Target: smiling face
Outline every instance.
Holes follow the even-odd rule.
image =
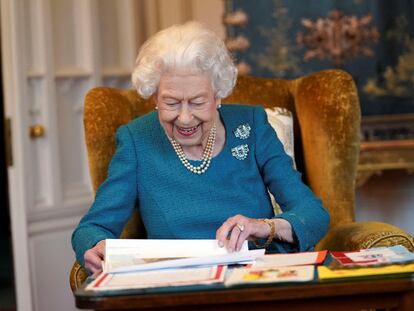
[[[173,138],[183,147],[187,147],[200,146],[204,147],[212,127],[218,120],[217,106],[220,104],[221,100],[215,98],[212,82],[207,74],[197,74],[186,72],[176,72],[164,73],[161,77],[157,92],[155,98],[158,108],[158,113],[160,122],[168,137]]]

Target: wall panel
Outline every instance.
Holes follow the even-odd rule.
[[[99,30],[101,35],[100,38],[101,45],[100,46],[101,55],[102,67],[118,67],[122,64],[121,55],[121,40],[120,31],[119,6],[116,1],[110,0],[102,0],[97,3],[98,9]]]
[[[34,310],[39,311],[55,310],[64,311],[78,310],[75,306],[68,279],[69,273],[74,260],[73,253],[70,246],[70,239],[72,231],[73,230],[51,231],[31,237],[29,247],[31,259],[33,258],[31,262],[31,270],[33,282]]]
[[[48,142],[48,133],[45,132],[44,136],[36,137],[32,137],[30,141],[30,146],[32,162],[32,173],[27,175],[27,178],[31,179],[30,184],[34,186],[32,188],[31,201],[33,202],[32,213],[36,211],[52,208],[54,203],[51,195],[52,183],[52,176],[51,172],[52,168],[50,165],[51,151]],[[27,102],[30,126],[33,127],[45,124],[45,117],[44,113],[45,109],[44,105],[45,103],[44,99],[46,96],[46,83],[44,79],[38,78],[33,78],[28,80],[28,97],[31,99]]]
[[[86,163],[86,153],[84,141],[83,126],[83,100],[87,92],[92,86],[89,79],[84,78],[72,79],[68,78],[66,79],[58,79],[56,91],[57,114],[59,138],[60,162],[61,180],[64,200],[90,192],[89,181],[89,176]]]
[[[54,63],[57,71],[61,71],[67,68],[78,67],[81,65],[77,57],[77,48],[78,50],[76,35],[77,35],[76,28],[76,1],[68,0],[61,0],[57,1],[50,1],[51,8],[52,24],[53,43],[54,51]]]
[[[23,19],[24,23],[25,51],[26,69],[29,74],[33,75],[37,74],[44,73],[45,68],[44,67],[45,65],[42,58],[42,54],[44,51],[44,46],[42,43],[44,39],[41,29],[41,23],[42,15],[37,12],[42,12],[41,7],[41,0],[25,0],[24,6]]]

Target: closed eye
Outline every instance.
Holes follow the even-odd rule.
[[[167,101],[165,102],[164,103],[164,104],[170,107],[177,107],[175,106],[179,105],[180,102],[176,101]]]

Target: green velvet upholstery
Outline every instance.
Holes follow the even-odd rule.
[[[354,222],[355,181],[359,150],[360,111],[356,87],[350,75],[340,70],[327,70],[294,80],[267,79],[248,77],[240,77],[232,95],[224,100],[224,103],[260,104],[266,107],[285,107],[291,111],[294,119],[295,157],[298,170],[302,172],[305,181],[321,199],[331,215],[330,230],[324,239],[317,245],[317,249],[340,250],[349,250],[401,244],[414,252],[414,240],[409,234],[392,225],[376,222]],[[115,150],[114,134],[117,128],[136,117],[154,109],[154,103],[140,98],[135,90],[122,90],[102,87],[93,89],[86,96],[84,111],[84,122],[90,172],[95,191],[106,177],[108,164]],[[136,212],[125,228],[121,237],[128,238],[145,237],[145,232],[139,216]],[[72,290],[77,289],[87,276],[86,271],[76,262],[71,270],[70,281]]]

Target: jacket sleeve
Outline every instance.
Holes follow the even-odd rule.
[[[116,136],[116,142],[117,148],[108,168],[108,175],[106,179],[97,190],[94,202],[90,209],[82,219],[72,235],[72,246],[76,254],[76,258],[81,265],[84,265],[84,253],[89,249],[96,245],[99,241],[110,238],[118,238],[124,226],[131,215],[136,204],[138,195],[137,182],[137,158],[133,140],[128,126],[123,126],[118,129]]]
[[[278,246],[287,251],[305,251],[312,250],[315,244],[326,234],[329,223],[329,213],[323,208],[321,200],[315,196],[308,186],[303,183],[301,179],[301,174],[294,169],[291,157],[285,153],[283,146],[267,119],[267,115],[262,107],[255,108],[254,119],[256,129],[255,134],[256,159],[265,184],[269,190],[274,196],[281,208],[282,213],[275,216],[275,218],[282,218],[288,221],[291,225],[297,241],[296,247],[289,243],[279,242]]]

